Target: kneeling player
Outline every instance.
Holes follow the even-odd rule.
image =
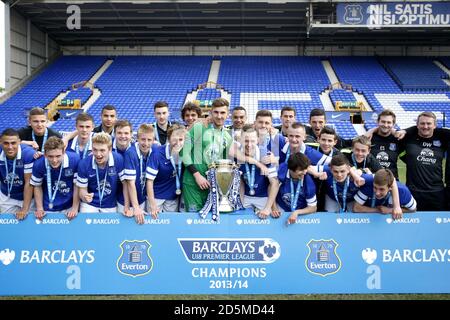
[[[301,153],[295,153],[289,156],[287,163],[282,163],[279,168],[278,177],[280,184],[279,191],[276,200],[277,205],[283,210],[292,213],[288,219],[288,223],[295,223],[298,215],[301,214],[307,214],[316,212],[317,208],[316,191],[314,182],[311,176],[307,174],[307,170],[310,165],[310,161],[307,156]]]
[[[30,183],[34,188],[34,194],[36,206],[35,217],[41,220],[47,212],[61,212],[66,214],[69,219],[74,218],[78,213],[79,204],[78,189],[75,184],[77,175],[77,168],[79,160],[78,154],[71,152],[65,153],[63,140],[55,136],[49,138],[44,145],[44,156],[36,160],[33,167]]]
[[[403,212],[415,212],[417,204],[408,188],[403,184],[399,182],[396,182],[394,175],[389,169],[380,169],[374,176],[367,179],[365,184],[354,197],[355,201],[353,208],[353,212],[393,214],[392,215],[394,219],[401,219]],[[396,200],[392,195],[392,191],[396,188],[398,189],[399,197],[399,204]]]

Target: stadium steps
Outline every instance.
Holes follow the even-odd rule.
[[[65,98],[71,91],[69,90],[62,92],[57,95],[45,108],[49,107],[50,106],[55,103],[56,103],[57,100],[61,100]]]
[[[450,77],[450,70],[443,64],[439,61],[438,60],[434,60],[433,63],[438,67]],[[450,85],[450,80],[448,79],[442,79],[449,87]]]
[[[330,81],[330,85],[331,84],[339,83],[340,82],[329,60],[322,60],[322,64],[327,75]],[[339,87],[340,89],[340,86]]]
[[[98,70],[88,81],[89,82],[93,84],[95,83],[108,68],[112,63],[114,61],[110,59],[105,62]],[[89,99],[83,106],[83,110],[87,111],[87,110],[95,101],[101,93],[97,88],[94,88],[93,93]],[[65,98],[71,91],[69,90],[61,93],[50,102],[46,107],[48,107],[53,104],[58,100],[61,100]],[[93,98],[95,98],[95,100],[89,104],[89,105],[86,109],[85,107],[89,102],[93,100]],[[93,96],[97,96],[97,98],[96,98]],[[97,95],[94,93],[96,93],[97,90]]]
[[[88,110],[97,100],[101,95],[101,91],[98,88],[94,87],[92,91],[93,91],[91,96],[89,98],[82,106],[83,112],[88,112]],[[88,81],[89,82],[93,84],[96,82],[109,67],[113,62],[113,60],[112,59],[108,59],[98,70]],[[48,105],[50,105],[54,102],[59,99],[64,99],[70,92],[70,90],[66,92],[60,94]],[[64,121],[73,122],[73,120],[71,119],[63,119],[58,121],[60,121],[60,122]],[[50,127],[56,122],[49,122],[48,125]],[[67,133],[64,130],[63,133]]]
[[[101,91],[97,88],[94,88],[93,91],[92,95],[90,97],[83,106],[82,108],[84,111],[85,112],[94,104],[101,95]]]
[[[115,60],[109,59],[99,68],[99,70],[87,81],[93,84],[102,76],[111,65],[114,61]],[[82,107],[82,108],[85,112],[87,112],[90,107],[94,104],[101,95],[101,91],[98,88],[94,87],[92,95],[90,97]]]
[[[324,110],[329,111],[335,111],[335,109],[329,95],[330,91],[331,90],[324,90],[320,95],[320,99],[322,103]]]
[[[210,72],[209,70],[208,80],[206,88],[214,88],[217,83],[219,75],[221,63],[221,61],[217,59],[213,59],[211,63]],[[191,92],[186,95],[185,103],[197,100],[197,96],[199,92],[202,89],[198,89]],[[220,97],[224,98],[231,102],[231,94],[225,90],[221,89],[220,90]]]
[[[213,60],[211,64],[210,72],[208,78],[208,82],[212,82],[217,83],[220,69],[221,61],[219,60]]]
[[[366,128],[365,130],[364,124],[353,124],[353,126],[358,135],[364,135],[362,134],[366,133]]]
[[[91,79],[88,80],[90,83],[95,84],[95,83],[103,74],[110,66],[113,62],[115,60],[109,59],[108,59],[91,78]]]
[[[356,92],[352,92],[354,97],[355,97],[356,101],[361,102],[362,102],[366,111],[373,111],[373,109],[368,102],[363,94],[360,94]]]

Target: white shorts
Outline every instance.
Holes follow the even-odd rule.
[[[117,210],[118,212],[123,214],[124,212],[124,206],[122,205],[118,202],[117,203]],[[140,208],[145,211],[145,202],[144,202],[138,206],[140,207]],[[132,205],[131,207],[130,205],[130,209],[133,209]]]
[[[16,213],[20,210],[21,210],[23,205],[23,201],[17,200],[10,198],[9,198],[1,192],[0,193],[0,213]]]
[[[250,208],[254,209],[255,208],[259,210],[260,210],[264,209],[267,203],[268,199],[268,197],[257,197],[244,195],[244,199],[243,204],[244,208]]]
[[[174,200],[159,199],[155,199],[158,207],[161,211],[162,212],[178,212],[179,208],[178,209],[179,202],[178,198]]]
[[[117,213],[117,207],[111,208],[98,208],[94,206],[88,204],[84,202],[81,202],[80,204],[80,208],[79,212],[82,213]]]
[[[338,202],[337,202],[329,197],[330,196],[326,195],[325,200],[325,211],[330,212],[339,213],[339,206]],[[352,212],[353,209],[354,201],[352,201],[346,204],[347,210],[347,212]]]

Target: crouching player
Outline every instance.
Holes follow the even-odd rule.
[[[301,214],[307,214],[316,212],[317,208],[316,191],[315,184],[312,177],[307,172],[310,162],[307,156],[301,153],[295,153],[289,156],[287,163],[282,163],[279,168],[278,173],[278,178],[280,183],[279,191],[276,200],[278,207],[284,211],[291,212],[287,222],[289,224],[295,223],[298,215]]]
[[[118,187],[123,179],[124,171],[123,160],[122,156],[117,153],[112,151],[112,144],[111,137],[107,134],[102,132],[97,134],[92,139],[93,149],[93,154],[80,161],[78,167],[77,185],[79,188],[79,196],[81,200],[80,212],[91,213],[113,213],[117,212],[117,193]]]
[[[354,197],[355,201],[353,208],[353,212],[370,213],[375,213],[392,214],[393,219],[401,219],[403,212],[415,212],[417,204],[408,188],[403,184],[399,182],[396,182],[394,175],[389,169],[380,169],[373,178],[371,177],[367,179],[365,184]],[[399,196],[399,202],[397,205],[395,199],[392,195],[393,189],[397,189]]]
[[[68,219],[73,219],[78,214],[79,202],[78,189],[75,184],[77,176],[77,168],[79,160],[78,154],[71,152],[65,153],[65,149],[63,140],[55,136],[49,138],[44,145],[44,156],[36,160],[33,167],[30,183],[34,188],[34,195],[36,206],[35,216],[39,219],[43,218],[47,212],[60,212],[65,213]]]
[[[264,176],[261,172],[260,168],[255,165],[246,162],[240,165],[240,171],[242,172],[241,187],[241,194],[243,194],[243,202],[244,208],[251,208],[256,210],[257,214],[260,218],[267,218],[271,213],[273,217],[279,217],[279,212],[271,210],[273,204],[274,204],[278,190],[278,183],[276,167],[268,167],[268,176]],[[245,157],[251,157],[259,161],[261,160],[260,151],[258,144],[258,137],[257,132],[252,125],[244,125],[241,135],[241,143]]]

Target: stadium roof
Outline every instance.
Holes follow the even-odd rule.
[[[450,44],[450,26],[429,28],[390,28],[374,29],[336,26],[336,1],[291,1],[287,0],[257,1],[230,0],[192,1],[177,0],[155,1],[126,1],[122,0],[96,1],[91,0],[77,1],[43,0],[3,0],[27,18],[61,45],[294,45],[317,44],[362,44],[405,45],[412,44],[441,45]],[[68,30],[66,23],[68,16],[67,7],[75,4],[81,8],[81,30]],[[309,23],[309,15],[315,23]]]

